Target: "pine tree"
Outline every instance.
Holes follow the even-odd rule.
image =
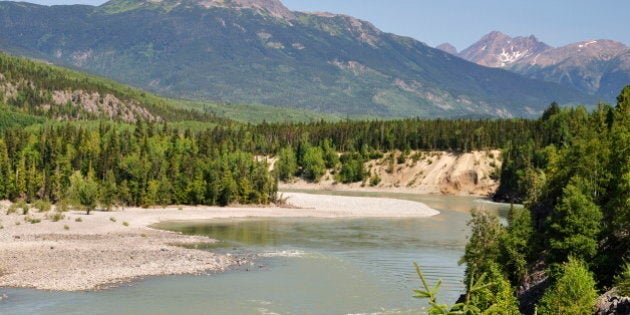
[[[110,211],[116,204],[118,197],[118,192],[115,175],[114,176],[114,171],[110,170],[106,173],[104,181],[103,180],[101,184],[99,200],[100,204],[106,209],[104,210]]]
[[[561,263],[571,256],[579,259],[588,261],[594,257],[597,252],[598,246],[598,235],[601,229],[602,221],[602,213],[599,207],[581,190],[582,182],[579,178],[574,178],[564,190],[560,202],[555,208],[548,221],[549,231],[549,258],[550,262]]]

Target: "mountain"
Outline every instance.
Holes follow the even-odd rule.
[[[619,90],[630,82],[630,48],[621,43],[610,40],[590,40],[559,47],[552,47],[540,41],[535,36],[523,37],[511,37],[496,31],[483,36],[480,40],[458,54],[462,58],[486,66],[506,69],[533,78],[558,83],[603,98],[607,101],[613,102]]]
[[[535,36],[523,37],[517,37],[513,38],[496,31],[494,31],[482,37],[478,42],[477,42],[459,53],[458,56],[481,65],[489,67],[505,67],[514,63],[527,59],[551,48],[551,47],[541,42]]]
[[[197,121],[202,124],[229,124],[233,122],[253,123],[268,122],[309,122],[322,120],[337,121],[345,118],[341,116],[327,115],[309,111],[251,104],[233,104],[229,105],[206,102],[164,98],[110,80],[41,62],[15,57],[0,53],[0,127],[4,127],[34,122],[42,122],[47,119],[68,121],[85,120],[111,120],[130,123],[138,121],[163,122]]]
[[[452,45],[453,44],[448,43],[444,43],[435,47],[435,48],[443,51],[453,55],[457,55],[458,53],[457,48]]]
[[[596,99],[576,90],[536,80],[527,79],[507,71],[482,67],[438,50],[412,39],[382,32],[371,24],[345,15],[293,12],[276,0],[113,0],[98,7],[82,5],[62,6],[44,6],[25,3],[0,2],[0,46],[15,52],[82,69],[167,96],[216,102],[229,105],[235,103],[274,105],[345,115],[367,115],[381,117],[497,117],[538,115],[552,100],[565,104],[592,104]]]
[[[161,98],[142,91],[125,86],[109,80],[40,62],[33,61],[0,53],[0,111],[4,114],[8,112],[20,116],[26,115],[56,120],[95,120],[104,119],[132,123],[139,121],[158,122],[193,120],[208,122],[227,122],[225,120],[205,114],[200,111],[187,109],[172,104],[173,101]]]

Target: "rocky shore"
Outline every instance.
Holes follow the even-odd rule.
[[[174,207],[147,209],[131,208],[109,212],[94,211],[90,216],[78,211],[65,212],[56,222],[47,217],[46,213],[12,214],[6,215],[4,211],[0,215],[0,287],[15,287],[67,291],[89,290],[106,288],[135,279],[152,276],[217,272],[243,262],[231,256],[213,253],[209,251],[186,248],[180,245],[216,242],[206,237],[188,236],[172,232],[153,229],[149,226],[159,222],[260,217],[309,217],[332,218],[371,217],[426,217],[440,214],[422,203],[393,199],[349,197],[284,193],[288,207]],[[4,209],[9,205],[4,203]]]

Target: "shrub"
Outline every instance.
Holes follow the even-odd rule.
[[[47,212],[51,210],[52,206],[50,202],[43,200],[39,199],[41,200],[37,200],[32,206],[40,212]]]
[[[379,175],[378,174],[374,174],[370,179],[370,186],[372,186],[373,187],[378,185],[381,181],[381,179]]]
[[[278,155],[278,159],[275,165],[275,172],[279,179],[280,180],[285,182],[291,180],[297,171],[297,159],[291,147],[287,147],[282,149],[281,149]]]
[[[51,214],[47,214],[46,217],[48,219],[49,219],[54,222],[57,222],[65,218],[65,216],[63,213],[56,211],[55,212]]]
[[[630,296],[630,263],[626,263],[621,273],[615,277],[615,287],[616,287],[619,294],[619,295],[624,296]]]
[[[325,166],[325,162],[323,158],[323,150],[318,147],[310,147],[306,149],[305,154],[303,158],[303,174],[304,178],[310,181],[314,182],[318,182],[324,174],[326,170]]]
[[[42,220],[38,218],[34,218],[32,217],[27,215],[27,216],[24,217],[24,221],[28,223],[34,224],[42,222],[40,221]]]
[[[468,223],[471,228],[471,235],[468,243],[465,248],[465,253],[459,262],[467,264],[465,275],[466,283],[470,283],[472,275],[490,274],[491,270],[491,266],[499,260],[501,253],[500,242],[506,232],[506,230],[500,222],[497,216],[488,212],[475,209],[471,212],[472,218]]]
[[[68,200],[63,199],[58,202],[57,202],[56,206],[56,210],[59,212],[65,212],[69,211],[69,205],[67,201]]]
[[[8,215],[14,213],[16,213],[18,208],[20,208],[18,204],[16,203],[12,203],[8,208],[6,214]]]
[[[337,177],[338,181],[345,183],[350,183],[363,181],[367,172],[365,169],[362,158],[359,154],[355,153],[344,155],[341,160],[342,164],[341,169]]]
[[[397,164],[404,164],[406,162],[406,158],[407,158],[405,154],[403,153],[401,153],[397,158]]]
[[[30,206],[24,201],[19,201],[21,202],[18,202],[19,207],[22,209],[23,213],[23,215],[27,215],[28,214],[30,210]]]
[[[561,275],[553,286],[547,290],[540,302],[539,307],[539,315],[591,315],[594,311],[594,307],[597,296],[593,276],[589,271],[584,263],[571,257],[568,261],[561,266]]]

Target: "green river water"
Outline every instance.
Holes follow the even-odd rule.
[[[431,196],[379,193],[336,193],[345,195],[400,198],[420,201],[442,212],[438,216],[422,219],[257,219],[178,223],[163,223],[159,227],[191,234],[207,235],[222,241],[216,248],[207,249],[249,258],[251,263],[227,272],[192,276],[170,276],[149,278],[104,291],[74,293],[41,291],[24,289],[0,289],[7,297],[0,302],[0,314],[261,314],[422,314],[425,302],[411,298],[413,289],[420,285],[411,263],[416,262],[420,264],[431,282],[441,279],[444,283],[440,292],[441,301],[452,303],[464,289],[461,283],[464,267],[457,263],[463,252],[468,231],[466,224],[471,209],[475,207],[490,209],[504,216],[509,206],[492,203],[473,197]]]

